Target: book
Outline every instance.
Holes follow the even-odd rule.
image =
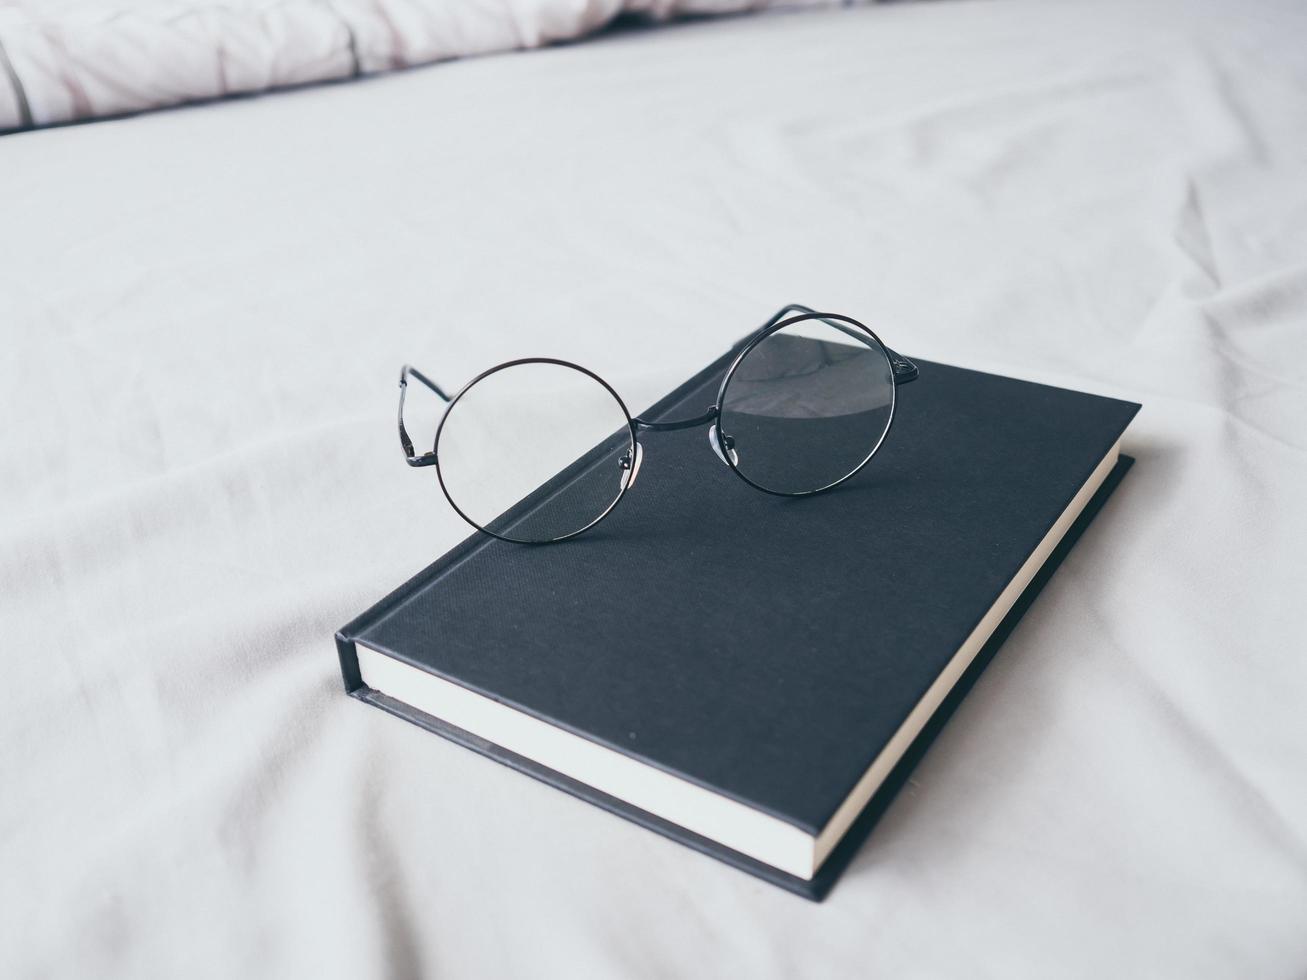
[[[1122,436],[1139,404],[919,360],[920,381],[901,391],[893,431],[871,463],[849,482],[825,494],[790,500],[756,492],[721,465],[700,430],[641,433],[646,460],[637,488],[598,528],[573,540],[549,546],[516,545],[476,533],[339,631],[336,640],[346,691],[360,699],[807,898],[823,898],[935,734],[1132,462],[1119,451]],[[698,413],[712,400],[734,353],[729,351],[642,414],[655,421]]]

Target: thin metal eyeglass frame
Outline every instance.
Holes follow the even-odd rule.
[[[714,426],[721,444],[720,459],[743,481],[758,491],[781,497],[806,497],[825,492],[849,480],[867,465],[880,449],[891,430],[897,403],[897,387],[916,379],[919,373],[916,365],[889,349],[870,328],[851,318],[839,314],[806,312],[782,320],[764,328],[751,337],[729,367],[720,386],[714,408]],[[721,418],[730,384],[740,366],[757,346],[770,337],[793,325],[815,319],[835,328],[864,343],[870,338],[874,343],[874,349],[885,356],[891,375],[890,414],[879,438],[861,462],[839,478],[816,489],[792,492],[777,491],[757,483],[740,470],[735,454],[731,452],[732,440],[729,433],[721,430]],[[905,377],[901,380],[898,365],[906,365],[900,371]]]
[[[634,482],[641,458],[637,425],[620,396],[603,378],[583,366],[561,359],[542,357],[516,359],[500,364],[480,373],[466,384],[450,399],[438,425],[432,451],[423,455],[432,457],[441,489],[448,503],[464,520],[478,530],[501,540],[522,544],[552,544],[582,534],[604,519],[621,500]],[[455,406],[475,385],[499,371],[530,364],[547,364],[574,370],[596,381],[614,400],[622,412],[629,441],[628,448],[620,459],[626,474],[617,494],[604,510],[582,527],[562,535],[544,540],[517,538],[493,531],[474,520],[457,504],[447,485],[439,460],[439,448],[441,436]]]
[[[603,378],[581,365],[555,358],[525,358],[508,361],[479,373],[452,396],[419,370],[404,364],[399,381],[400,391],[397,425],[406,463],[414,468],[435,465],[442,492],[455,512],[477,530],[501,540],[525,544],[558,543],[588,531],[609,515],[635,483],[643,453],[638,438],[639,431],[676,431],[708,425],[724,440],[718,455],[731,471],[749,486],[764,493],[784,497],[806,497],[832,489],[853,477],[870,462],[887,438],[893,421],[897,387],[917,379],[920,371],[912,361],[888,347],[869,327],[845,315],[818,312],[797,304],[789,304],[735,346],[740,349],[723,377],[715,403],[702,415],[678,420],[654,421],[632,416],[618,393]],[[550,364],[578,371],[600,384],[615,400],[627,421],[631,445],[621,463],[630,473],[612,503],[592,521],[573,532],[543,541],[517,539],[491,531],[471,518],[456,504],[446,485],[439,464],[439,440],[454,405],[476,384],[500,370],[528,364]],[[878,441],[861,463],[838,480],[816,489],[798,492],[780,492],[761,486],[743,474],[732,458],[729,435],[720,433],[721,416],[729,384],[746,356],[766,338],[790,326],[809,320],[819,320],[863,342],[869,337],[888,360],[894,387],[891,397],[891,415]],[[446,403],[431,450],[418,455],[404,424],[404,407],[409,377],[416,379]]]

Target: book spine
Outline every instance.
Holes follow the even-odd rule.
[[[342,632],[337,632],[335,639],[345,692],[352,695],[364,687],[359,666],[356,646],[354,641],[345,636]]]

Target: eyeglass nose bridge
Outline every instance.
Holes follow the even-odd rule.
[[[652,431],[677,431],[709,424],[708,438],[711,448],[718,458],[727,466],[733,468],[738,464],[739,457],[732,438],[720,432],[720,413],[718,405],[714,403],[705,413],[697,417],[664,421],[652,421],[641,418],[632,419],[637,428]],[[637,442],[637,455],[634,468],[638,470],[641,450]],[[628,488],[634,483],[635,477],[633,472],[630,479],[624,487]],[[623,468],[627,470],[629,463],[624,456]]]
[[[674,431],[697,427],[715,422],[718,417],[718,405],[712,404],[704,414],[691,418],[662,421],[652,421],[637,417],[632,420],[637,428],[652,431]]]

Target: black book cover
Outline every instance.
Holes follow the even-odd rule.
[[[808,898],[823,898],[931,740],[1131,463],[1124,455],[841,841],[810,881],[787,874],[415,710],[361,684],[356,641],[817,835],[1111,450],[1140,406],[1135,404],[920,360],[920,380],[900,390],[893,430],[874,460],[849,483],[819,496],[786,500],[754,491],[721,465],[701,430],[641,433],[645,457],[638,482],[605,522],[575,540],[548,546],[522,546],[475,534],[337,633],[337,646],[348,693]],[[728,353],[643,414],[652,419],[697,415],[710,403],[732,355]]]

